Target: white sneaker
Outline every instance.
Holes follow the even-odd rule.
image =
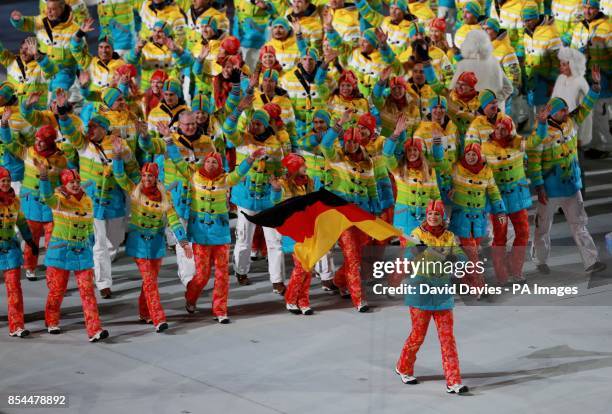
[[[302,314],[305,315],[313,315],[314,313],[313,309],[309,307],[305,307],[307,308],[302,308],[300,309]]]
[[[103,340],[109,337],[109,333],[107,330],[103,329],[99,331],[95,334],[95,335],[89,338],[89,341],[93,343],[96,342]]]
[[[32,281],[36,281],[37,279],[36,272],[33,270],[26,270],[25,275],[28,280]]]
[[[300,314],[301,312],[300,308],[297,305],[293,304],[286,304],[286,308],[290,313],[295,314]]]
[[[24,338],[28,336],[30,334],[30,330],[20,328],[13,332],[9,332],[9,336],[14,337]]]
[[[447,393],[461,394],[466,393],[470,390],[467,386],[460,384],[454,384],[450,386],[447,386]]]
[[[400,376],[401,379],[404,384],[408,384],[413,385],[418,384],[418,382],[417,378],[413,376],[400,373],[398,369],[396,367],[395,370],[396,374]]]
[[[216,319],[220,324],[228,324],[230,323],[230,319],[227,315],[223,315],[221,316],[217,316]]]
[[[48,329],[48,333],[54,335],[60,334],[61,332],[61,330],[59,326],[49,326]]]

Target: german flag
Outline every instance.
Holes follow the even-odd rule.
[[[390,237],[403,235],[401,231],[357,206],[326,190],[322,189],[303,196],[291,198],[271,208],[252,216],[245,214],[246,218],[250,221],[261,226],[275,228],[280,234],[292,238],[296,243],[294,249],[295,254],[305,270],[311,270],[320,258],[331,249],[344,231],[354,225],[368,235],[378,240],[384,240]]]

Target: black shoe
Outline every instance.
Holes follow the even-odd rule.
[[[52,326],[54,327],[48,327],[48,333],[52,335],[57,335],[61,334],[61,330],[60,327],[56,326]]]
[[[537,265],[537,270],[542,274],[547,275],[551,273],[551,270],[547,264],[541,264]]]
[[[160,333],[168,329],[169,326],[168,325],[166,322],[163,322],[161,323],[155,327],[157,333]]]
[[[247,275],[243,275],[236,273],[236,277],[239,285],[242,286],[244,286],[251,285],[251,281],[249,279]]]
[[[595,149],[592,148],[587,150],[584,153],[585,157],[589,159],[596,159],[594,160],[600,159],[604,159],[608,157],[610,153],[606,151],[602,151]]]
[[[328,292],[332,294],[334,294],[339,291],[339,287],[335,286],[332,280],[322,280],[321,283],[321,287],[323,291]]]
[[[101,290],[100,289],[100,293],[103,299],[111,299],[112,297],[112,293],[110,288],[105,288]]]
[[[305,315],[309,316],[314,314],[314,312],[312,308],[308,307],[309,308],[305,308],[301,309],[301,313],[304,315]]]
[[[591,273],[591,274],[600,272],[606,270],[607,267],[606,264],[599,261],[596,262],[585,270],[587,273]]]
[[[358,312],[362,313],[366,313],[369,312],[369,305],[365,304],[362,304],[357,307]]]
[[[105,339],[109,337],[109,333],[107,330],[103,329],[93,336],[89,338],[89,341],[93,343],[98,342]]]

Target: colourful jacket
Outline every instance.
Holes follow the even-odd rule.
[[[124,59],[129,63],[139,66],[142,69],[140,86],[141,90],[147,90],[150,86],[150,80],[153,74],[156,70],[160,69],[166,72],[170,78],[179,79],[181,70],[191,65],[193,61],[188,51],[184,50],[180,55],[171,51],[165,44],[160,46],[153,42],[149,41],[144,46],[138,54],[135,48],[131,49]]]
[[[11,174],[11,178],[14,182],[23,180],[24,168],[23,160],[14,155],[20,151],[22,147],[33,143],[35,130],[29,122],[20,114],[19,106],[16,99],[7,106],[0,107],[0,118],[8,107],[12,112],[9,122],[9,127],[7,131],[11,136],[9,145],[3,142],[9,138],[4,138],[0,144],[0,165],[8,169]]]
[[[571,47],[578,49],[586,55],[587,59],[587,67],[590,69],[595,65],[599,66],[601,73],[601,80],[602,86],[601,98],[609,98],[612,94],[610,79],[612,76],[612,23],[610,17],[600,13],[599,17],[589,23],[584,20],[574,27],[573,35],[571,41]],[[586,75],[590,78],[590,72]]]
[[[304,158],[306,162],[307,174],[313,181],[314,191],[318,190],[322,187],[327,186],[329,178],[328,177],[328,171],[325,159],[320,148],[320,144],[324,134],[318,135],[311,130],[311,133],[304,136],[298,140],[298,148],[296,152]]]
[[[288,96],[292,103],[295,114],[297,132],[300,137],[307,133],[311,125],[314,113],[318,109],[322,109],[327,106],[326,101],[329,94],[329,91],[325,84],[326,76],[326,72],[320,65],[316,70],[314,75],[311,80],[302,70],[300,65],[294,69],[287,72],[282,76],[279,82],[279,86],[287,91]]]
[[[66,119],[60,119],[60,128],[65,137],[71,142],[79,154],[80,172],[84,190],[91,199],[93,206],[93,214],[96,219],[103,220],[124,217],[126,213],[126,201],[124,191],[118,184],[113,174],[112,167],[113,150],[110,136],[106,136],[100,143],[95,144],[89,141],[84,133],[77,130],[71,118],[67,117]],[[127,163],[128,174],[136,181],[139,169],[135,159],[129,148],[125,148],[122,157]]]
[[[47,107],[47,100],[49,79],[55,74],[56,69],[52,63],[44,53],[38,61],[33,59],[29,62],[24,62],[18,54],[14,54],[4,48],[3,44],[0,41],[0,65],[5,66],[7,74],[7,81],[14,87],[16,96],[19,98],[34,93],[41,93],[40,97],[37,103],[37,107],[42,109]]]
[[[46,17],[38,16],[26,16],[17,21],[11,19],[11,24],[17,29],[24,32],[34,33],[38,40],[40,51],[46,54],[53,65],[57,68],[58,72],[65,72],[73,81],[76,68],[76,62],[69,48],[71,38],[79,29],[78,24],[74,22],[72,11],[66,20],[54,26],[51,25]]]
[[[104,30],[110,33],[113,40],[113,47],[117,50],[129,50],[134,47],[136,38],[134,4],[133,0],[106,0],[102,1],[98,1],[97,10],[100,26]]]
[[[78,165],[78,153],[74,147],[61,130],[59,122],[59,117],[50,110],[41,110],[37,111],[32,108],[27,108],[25,104],[25,100],[22,100],[19,106],[19,112],[23,119],[29,123],[32,127],[37,128],[44,125],[52,125],[58,133],[56,141],[57,145],[63,152],[69,163],[70,168],[76,168]],[[67,115],[72,121],[75,127],[79,131],[84,131],[83,123],[77,115],[71,113]],[[34,134],[32,134],[31,141],[27,142],[26,145],[34,145]]]
[[[335,9],[331,8],[329,9],[333,17],[332,23],[335,30],[340,36],[344,42],[355,44],[360,36],[359,10],[353,5],[346,4],[345,7]]]
[[[406,249],[406,257],[414,262],[419,262],[430,265],[428,269],[410,277],[408,285],[414,288],[414,293],[405,295],[405,304],[422,310],[435,311],[450,310],[454,308],[454,295],[449,292],[429,290],[436,293],[421,293],[420,285],[438,288],[453,286],[451,278],[456,275],[445,273],[437,273],[437,265],[439,261],[443,270],[446,262],[463,262],[468,260],[459,243],[458,239],[451,231],[446,230],[441,236],[437,237],[417,226],[410,235],[418,240],[421,246]]]
[[[466,37],[468,33],[474,30],[482,30],[481,24],[477,23],[475,24],[463,24],[459,27],[454,36],[454,43],[456,47],[461,48]]]
[[[85,270],[93,268],[94,223],[93,204],[88,195],[84,193],[80,200],[64,192],[61,187],[53,191],[48,180],[40,180],[40,194],[43,202],[51,208],[53,217],[53,230],[44,260],[44,264],[48,267],[50,266],[71,271]]]
[[[582,188],[581,174],[578,156],[578,128],[591,111],[598,97],[596,92],[589,90],[577,112],[564,123],[560,125],[549,119],[547,133],[543,139],[542,134],[536,139],[531,138],[528,148],[528,171],[532,185],[537,186],[543,185],[549,197],[568,197],[573,195]]]
[[[406,98],[407,103],[401,110],[396,103],[389,97],[390,91],[386,82],[379,81],[375,85],[372,92],[371,99],[378,110],[381,123],[381,134],[388,137],[393,133],[398,117],[403,113],[407,118],[407,127],[406,134],[411,137],[421,119],[421,111],[420,104],[413,94],[407,93]]]
[[[381,211],[393,206],[395,199],[392,185],[388,170],[388,163],[386,159],[383,155],[383,147],[385,144],[385,137],[381,135],[373,139],[371,139],[368,144],[363,147],[366,152],[372,160],[374,169],[374,178],[376,182],[377,189],[380,206]]]
[[[383,15],[377,11],[365,0],[360,0],[355,3],[361,15],[372,27],[380,27],[388,36],[387,42],[392,51],[399,56],[409,45],[409,40],[408,29],[411,23],[409,20],[405,19],[398,24],[392,23],[391,17]]]
[[[84,0],[66,0],[65,2],[68,7],[69,5],[71,9],[74,16],[74,19],[77,24],[80,25],[89,17],[89,13],[87,7],[87,5]],[[47,0],[39,0],[39,9],[41,17],[46,15]],[[110,0],[104,0],[108,2]]]
[[[230,173],[223,173],[211,180],[197,172],[199,166],[186,163],[182,158],[178,157],[175,151],[169,150],[172,160],[176,162],[176,169],[190,182],[191,192],[190,210],[187,223],[187,233],[190,242],[205,245],[214,245],[229,244],[231,240],[228,211],[228,197],[230,189],[246,177],[251,167],[246,158]]]
[[[15,229],[18,227],[22,238],[27,241],[32,241],[32,236],[25,218],[20,208],[20,201],[18,197],[15,197],[14,201],[8,205],[0,204],[0,272],[12,269],[19,268],[23,263],[23,256],[20,245],[20,241],[17,237]]]
[[[248,48],[254,48],[258,49],[265,43],[266,37],[266,30],[269,23],[277,16],[277,12],[271,2],[265,0],[266,8],[262,10],[252,2],[248,0],[234,0],[235,14],[233,21],[232,34],[240,40],[241,46]]]
[[[172,36],[179,46],[184,46],[185,38],[185,29],[186,21],[185,16],[179,6],[173,2],[168,2],[162,9],[158,9],[152,6],[153,0],[145,0],[139,10],[139,14],[142,24],[139,36],[143,39],[147,39],[152,35],[154,25],[159,21],[165,22],[171,29]]]
[[[504,117],[504,115],[501,111],[496,114],[495,122],[491,123],[487,117],[478,110],[477,114],[470,124],[465,135],[464,145],[467,145],[471,143],[476,143],[482,146],[482,144],[488,140],[495,127],[495,123],[500,119]]]
[[[554,17],[554,23],[561,37],[561,39],[565,45],[570,45],[571,40],[575,25],[579,24],[582,13],[582,1],[578,0],[556,0],[551,3],[551,16]]]
[[[440,199],[440,193],[438,189],[435,170],[430,169],[431,177],[425,177],[421,169],[417,169],[407,168],[405,164],[405,155],[401,154],[398,158],[396,154],[397,141],[388,139],[384,142],[383,154],[384,160],[389,171],[394,177],[397,188],[397,196],[395,204],[393,225],[402,229],[405,234],[410,234],[414,228],[421,224],[425,218],[425,214],[427,206],[430,200]],[[436,146],[435,150],[439,158],[443,157],[441,146]]]
[[[431,64],[436,74],[443,86],[448,87],[452,80],[454,73],[454,67],[446,53],[441,49],[435,46],[431,45],[429,47],[429,56],[431,59]],[[399,61],[403,63],[407,62],[413,54],[412,48],[410,44],[398,58]]]
[[[195,14],[194,6],[192,6],[185,10],[184,14],[186,19],[185,33],[186,41],[186,49],[193,51],[196,44],[201,44],[202,36],[198,22],[201,18],[208,17],[214,18],[217,24],[218,30],[225,33],[229,31],[229,21],[227,15],[218,10],[211,5],[208,5],[202,13],[198,15]],[[194,57],[198,55],[193,52]]]
[[[514,49],[510,43],[510,40],[505,30],[492,42],[493,48],[493,56],[499,61],[506,76],[512,83],[517,90],[521,84],[521,70],[518,58]]]
[[[355,162],[335,143],[339,133],[333,128],[329,128],[320,145],[321,150],[326,160],[329,173],[329,182],[327,189],[346,200],[357,205],[363,209],[372,213],[377,214],[381,212],[380,203],[374,169],[374,162],[367,152],[362,149],[363,153],[363,160],[359,162]]]
[[[449,229],[458,236],[466,238],[471,237],[477,238],[482,237],[486,234],[489,210],[494,214],[506,213],[505,205],[495,181],[491,168],[487,165],[476,175],[457,162],[453,170],[452,184],[454,192],[452,196],[452,213]]]
[[[176,169],[176,162],[169,158],[164,157],[163,166],[163,181],[165,185],[170,191],[174,207],[179,216],[185,220],[189,217],[191,197],[190,182],[189,178],[185,178],[184,174]],[[201,134],[197,139],[191,141],[179,131],[172,134],[173,145],[171,146],[177,153],[178,157],[190,166],[198,165],[207,153],[220,151],[222,144],[220,140],[205,134]],[[164,140],[160,138],[149,139],[140,140],[141,146],[145,152],[152,154],[167,154],[170,149]]]
[[[359,81],[359,87],[360,91],[366,98],[369,97],[379,76],[381,71],[395,62],[395,55],[390,47],[386,43],[383,46],[375,50],[366,57],[362,52],[359,46],[349,50],[346,61],[346,69],[353,71]],[[331,47],[335,49],[340,47],[343,42],[337,31],[334,30],[325,32]]]
[[[553,84],[559,74],[559,63],[557,55],[558,51],[562,44],[559,34],[556,28],[550,19],[544,18],[544,21],[535,29],[533,33],[525,30],[517,48],[517,57],[524,59],[524,63],[523,74],[526,78],[525,85],[528,91],[536,91],[536,95],[540,96],[545,100],[548,98],[547,83]],[[544,103],[541,99],[539,104]]]
[[[162,99],[156,107],[152,109],[147,118],[148,129],[151,134],[158,137],[157,124],[163,122],[172,127],[176,126],[178,124],[178,120],[180,113],[190,109],[182,100],[176,106],[172,108],[165,103]]]
[[[130,203],[130,220],[128,226],[128,234],[126,242],[126,254],[132,257],[148,259],[156,259],[164,257],[166,252],[166,241],[165,230],[168,225],[178,241],[186,241],[186,234],[177,214],[172,206],[169,193],[163,193],[161,202],[153,201],[138,190],[138,185],[125,174],[124,163],[121,158],[114,158],[113,163],[113,170],[114,176],[119,186],[125,190],[129,197]]]
[[[235,108],[231,115],[227,117],[223,125],[223,130],[226,137],[236,148],[237,165],[244,160],[257,149],[262,148],[266,150],[267,158],[258,160],[243,179],[232,189],[231,202],[240,207],[255,211],[260,211],[273,206],[270,196],[271,188],[269,181],[271,176],[280,177],[282,170],[281,159],[292,151],[288,134],[284,130],[275,135],[269,126],[266,132],[266,139],[259,140],[249,132],[240,134],[237,128],[237,121],[240,115],[239,109]]]
[[[532,204],[531,195],[529,189],[529,183],[527,180],[524,167],[525,153],[521,147],[523,140],[521,136],[516,135],[511,144],[507,147],[503,147],[496,141],[492,139],[483,142],[482,149],[483,155],[486,159],[487,163],[492,169],[495,181],[498,187],[508,214],[514,213],[523,209],[528,209]],[[538,128],[539,134],[546,133],[545,128]],[[539,140],[544,139],[540,137]]]
[[[91,81],[89,88],[92,91],[100,91],[107,87],[112,86],[112,81],[118,68],[125,64],[125,61],[117,55],[106,63],[102,62],[98,57],[91,56],[88,51],[87,45],[83,38],[79,38],[73,35],[70,42],[70,50],[80,68],[89,72]]]
[[[455,90],[453,90],[449,93],[448,102],[448,114],[457,127],[459,134],[462,141],[469,127],[474,119],[477,115],[480,104],[477,95],[467,103],[461,100]]]
[[[288,134],[289,134],[292,145],[297,145],[296,119],[291,100],[289,98],[285,90],[278,88],[274,96],[271,100],[262,92],[258,89],[254,93],[255,98],[252,105],[252,110],[262,109],[266,103],[276,103],[281,109],[281,117]],[[247,121],[252,111],[248,110],[241,114],[239,119],[238,130],[243,131],[247,130]]]
[[[59,183],[59,175],[61,171],[67,167],[67,161],[62,152],[59,151],[47,158],[41,156],[35,151],[33,147],[20,146],[11,146],[13,139],[8,128],[1,128],[2,141],[9,147],[20,150],[12,154],[24,161],[25,172],[20,192],[20,197],[22,201],[22,210],[26,219],[41,222],[52,222],[51,210],[46,205],[41,202],[39,188],[39,175],[38,170],[34,163],[34,160],[44,163],[51,167],[49,171],[49,180],[54,189]]]
[[[454,165],[459,157],[458,136],[457,128],[453,122],[448,117],[446,123],[442,125],[429,120],[422,120],[413,135],[415,139],[420,139],[424,144],[426,158],[432,168],[434,168],[439,190],[442,200],[445,204],[449,204],[448,193],[452,187],[452,169]],[[443,153],[441,157],[434,154],[433,132],[436,131],[441,135]]]
[[[290,21],[295,18],[298,20],[302,28],[302,34],[309,42],[308,46],[312,46],[319,50],[321,50],[323,35],[324,33],[320,8],[311,3],[307,10],[299,16],[295,16],[290,10],[285,17]]]
[[[513,47],[517,46],[523,33],[523,22],[521,13],[526,0],[507,0],[500,6],[498,2],[493,2],[493,8],[491,6],[490,17],[498,20],[501,28],[505,29],[508,33],[510,42]]]
[[[300,59],[301,55],[295,36],[291,33],[284,41],[273,39],[271,39],[265,44],[274,47],[276,53],[276,57],[284,72],[286,72],[294,69]]]

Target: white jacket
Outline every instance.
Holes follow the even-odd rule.
[[[474,72],[478,81],[476,86],[476,90],[490,89],[495,93],[501,110],[505,109],[505,100],[512,95],[513,89],[512,83],[505,75],[499,62],[493,55],[493,47],[488,35],[483,30],[472,30],[467,35],[461,49],[462,60],[458,62],[450,87],[454,88],[458,77],[464,72]]]

